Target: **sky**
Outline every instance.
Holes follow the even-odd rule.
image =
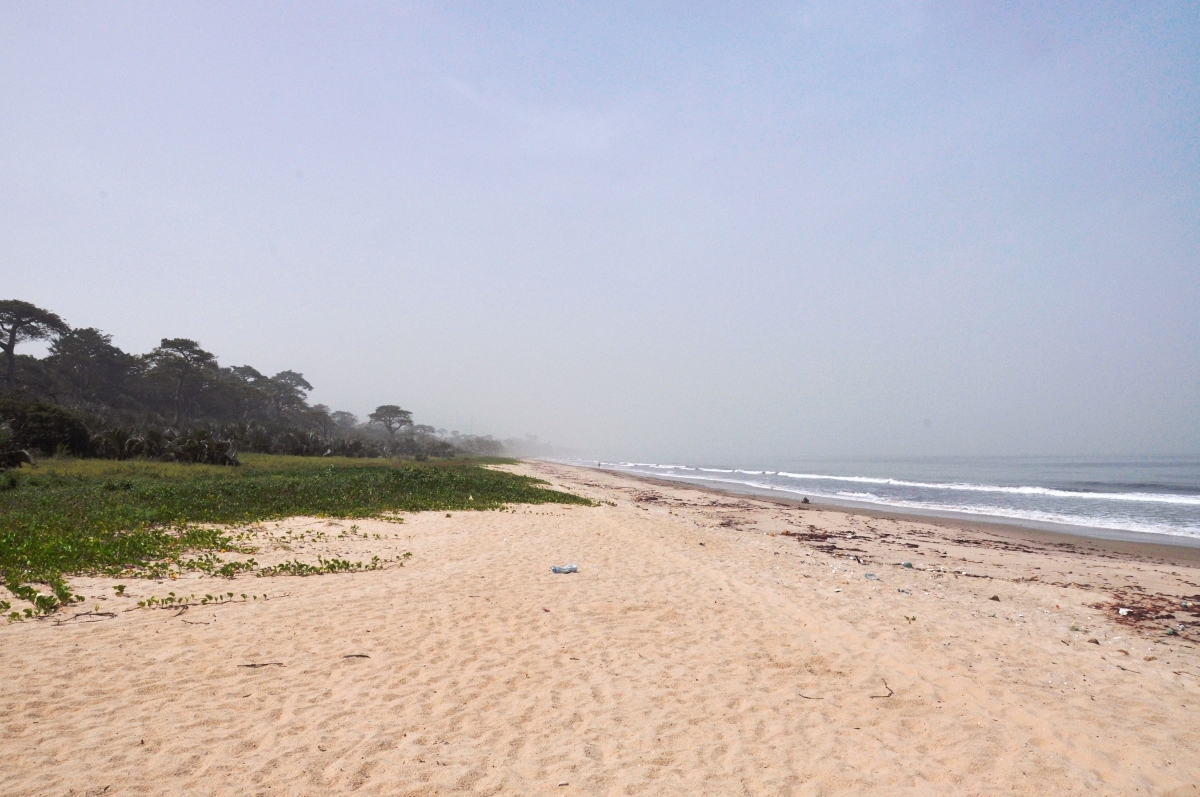
[[[163,337],[192,337],[226,364],[302,372],[315,387],[312,400],[364,415],[380,403],[398,403],[432,426],[503,437],[531,434],[582,456],[719,463],[829,456],[1200,454],[1200,3],[934,3],[903,2],[669,3],[7,3],[0,11],[0,294],[52,309],[73,326],[102,328],[125,351],[147,352]]]

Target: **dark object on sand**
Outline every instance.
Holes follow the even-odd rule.
[[[1000,599],[998,595],[993,595],[989,600],[1000,602]]]
[[[801,503],[806,504],[810,503],[809,499],[807,497],[803,497],[801,501]]]

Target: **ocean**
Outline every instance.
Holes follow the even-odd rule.
[[[579,463],[618,471],[721,487],[735,491],[770,492],[837,505],[899,509],[919,515],[969,517],[1120,539],[1147,539],[1149,535],[1168,535],[1183,543],[1200,540],[1200,458],[1147,457],[1143,458],[957,457],[950,458],[802,460],[732,465],[632,462]]]

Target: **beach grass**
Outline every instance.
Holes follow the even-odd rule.
[[[400,512],[498,509],[516,503],[590,504],[587,499],[546,488],[544,481],[482,467],[509,460],[481,459],[418,463],[396,463],[382,459],[314,458],[243,454],[241,468],[142,461],[80,460],[45,460],[35,467],[0,473],[0,575],[9,592],[29,602],[37,613],[49,613],[73,598],[64,577],[76,574],[155,575],[188,553],[207,552],[199,561],[215,566],[214,552],[240,549],[229,527],[294,516],[372,518]],[[43,594],[33,585],[46,585],[50,594]]]

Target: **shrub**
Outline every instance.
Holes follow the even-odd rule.
[[[48,455],[62,452],[85,457],[89,452],[89,433],[82,420],[72,412],[55,406],[9,394],[0,398],[0,421],[6,425],[11,435],[9,445],[14,448],[41,452]]]

